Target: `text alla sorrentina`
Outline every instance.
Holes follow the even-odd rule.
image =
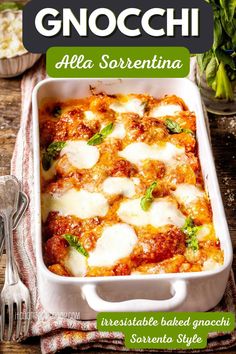
[[[91,69],[97,66],[101,69],[137,69],[180,69],[184,66],[181,59],[174,60],[166,59],[161,56],[155,55],[151,58],[143,59],[132,59],[128,57],[124,58],[120,57],[115,59],[110,57],[108,54],[103,54],[97,64],[91,58],[87,58],[82,54],[69,56],[71,55],[65,54],[55,65],[55,69]]]

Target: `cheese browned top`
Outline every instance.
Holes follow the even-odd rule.
[[[68,276],[105,276],[183,272],[192,272],[216,269],[223,264],[223,253],[213,227],[211,206],[205,190],[198,155],[196,136],[196,118],[194,113],[189,111],[183,100],[175,96],[166,96],[160,99],[145,95],[108,95],[101,93],[87,98],[61,102],[47,101],[40,110],[42,215],[45,261],[49,269],[56,274]]]

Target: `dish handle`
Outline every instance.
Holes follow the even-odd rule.
[[[182,280],[177,280],[171,284],[171,294],[174,294],[171,298],[163,300],[158,300],[138,299],[130,300],[119,302],[110,302],[103,299],[98,295],[97,289],[97,285],[92,284],[88,284],[84,285],[82,291],[85,298],[88,304],[94,311],[99,312],[157,312],[172,311],[176,309],[183,304],[187,297],[187,286],[186,281]]]

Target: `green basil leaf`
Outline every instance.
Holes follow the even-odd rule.
[[[212,55],[212,50],[209,50],[208,52],[201,54],[197,54],[197,60],[198,66],[200,70],[200,72],[202,75],[205,71],[207,66],[211,59]]]
[[[43,169],[46,171],[50,169],[52,162],[53,159],[55,159],[62,149],[65,147],[66,143],[67,142],[54,142],[50,144],[46,150],[47,151],[43,153],[42,162]]]
[[[155,180],[148,189],[147,188],[146,194],[148,198],[153,198],[152,194],[157,185],[157,183]]]
[[[100,133],[96,133],[92,138],[91,137],[87,143],[88,145],[92,145],[93,146],[101,144],[103,141],[103,137]]]
[[[150,187],[146,190],[145,196],[142,198],[140,203],[141,207],[144,211],[148,211],[154,199],[153,195],[152,195],[155,188],[156,188],[157,184],[157,182],[153,182]]]
[[[186,218],[184,226],[181,228],[182,232],[186,235],[186,243],[187,247],[192,249],[194,252],[198,250],[199,249],[199,245],[197,237],[197,232],[199,231],[200,227],[194,225],[193,219],[191,217],[187,217],[189,218]]]
[[[143,197],[141,200],[140,204],[142,209],[145,211],[148,211],[153,201],[153,200],[154,199],[150,198]]]
[[[223,44],[223,33],[222,26],[220,20],[220,19],[215,18],[214,23],[214,39],[213,48],[214,50],[222,44]]]
[[[229,76],[230,81],[235,81],[236,79],[236,70],[231,70],[233,69],[228,68],[227,73],[228,78]]]
[[[233,44],[236,37],[236,18],[234,18],[230,21],[228,21],[227,17],[225,13],[226,12],[221,12],[221,22],[224,29],[224,30],[231,40],[231,41]],[[234,46],[230,48],[228,49],[232,49],[236,47]]]
[[[224,64],[225,63],[221,62],[218,69],[216,79],[216,93],[215,97],[225,99],[229,101],[233,101],[234,97],[233,89],[230,80],[227,75]]]
[[[234,27],[235,31],[231,39],[232,43],[232,47],[230,48],[234,48],[235,51],[236,47],[236,20],[235,18],[232,22],[234,23]]]
[[[51,155],[52,158],[55,158],[58,153],[65,147],[66,143],[67,142],[58,141],[56,142],[54,142],[49,145],[47,149],[47,153]]]
[[[235,62],[233,58],[230,54],[228,54],[223,50],[219,48],[217,48],[215,52],[218,60],[219,62],[223,62],[225,65],[229,65],[230,66],[232,70],[236,70],[236,66]]]
[[[223,9],[225,14],[228,21],[231,21],[233,18],[235,14],[236,5],[236,1],[234,0],[220,0],[220,4]]]
[[[183,132],[193,134],[193,131],[189,129],[181,128],[181,126],[176,122],[168,118],[167,118],[165,122],[166,125],[168,130],[172,133],[176,133],[178,134]]]
[[[143,107],[144,114],[146,111],[147,113],[148,107],[148,101],[145,101],[141,103],[141,107]]]
[[[185,221],[185,223],[183,227],[182,226],[182,231],[183,231],[188,228],[190,227],[190,228],[194,227],[194,223],[192,218],[191,217],[187,217]]]
[[[23,7],[23,5],[13,2],[3,2],[5,3],[1,3],[0,6],[0,11],[9,10],[21,10]]]
[[[206,79],[209,86],[211,87],[213,86],[216,79],[216,77],[218,66],[217,60],[215,56],[213,56],[207,66],[206,71]]]
[[[182,132],[194,135],[193,131],[190,129],[183,128],[182,131]]]
[[[114,125],[112,122],[105,127],[98,133],[96,133],[93,137],[88,140],[87,144],[93,146],[101,144],[108,135],[112,133],[114,126]]]
[[[175,133],[181,133],[182,131],[182,129],[178,123],[168,118],[165,122],[166,126],[170,132]]]
[[[192,237],[186,240],[187,247],[192,249],[194,252],[198,251],[199,247],[198,240],[197,238],[192,236]]]
[[[44,153],[42,157],[42,165],[44,170],[47,171],[50,169],[51,165],[51,160],[52,160],[50,156],[46,153]]]
[[[100,134],[104,137],[102,138],[106,138],[109,134],[111,134],[113,130],[113,125],[115,124],[111,123],[109,124],[101,130]]]
[[[63,236],[69,244],[72,247],[77,251],[87,258],[89,255],[88,253],[81,244],[76,236],[69,234],[64,234]]]
[[[201,76],[202,75],[204,71],[203,62],[203,54],[197,54],[196,56],[198,67],[200,71]]]
[[[61,115],[62,111],[61,107],[58,105],[57,105],[53,108],[52,113],[52,115],[55,117],[59,117]]]

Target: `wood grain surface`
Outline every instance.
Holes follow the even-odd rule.
[[[213,151],[222,195],[231,236],[234,248],[234,262],[233,264],[234,272],[236,275],[236,218],[235,205],[236,183],[236,118],[209,115]],[[10,163],[16,136],[20,125],[21,103],[21,93],[20,89],[21,77],[7,80],[0,79],[0,175],[10,174]],[[35,354],[41,353],[39,343],[39,338],[33,338],[23,343],[0,343],[0,353],[9,354]],[[0,264],[0,289],[4,280],[4,273],[5,257],[3,257]],[[236,354],[236,347],[230,350],[218,352],[220,354]],[[91,351],[86,351],[86,353],[104,353],[104,350],[93,350]],[[78,353],[70,349],[62,352],[65,353]],[[106,351],[107,354],[115,353]],[[5,1],[0,0],[0,3]],[[15,1],[22,2],[20,0]]]

